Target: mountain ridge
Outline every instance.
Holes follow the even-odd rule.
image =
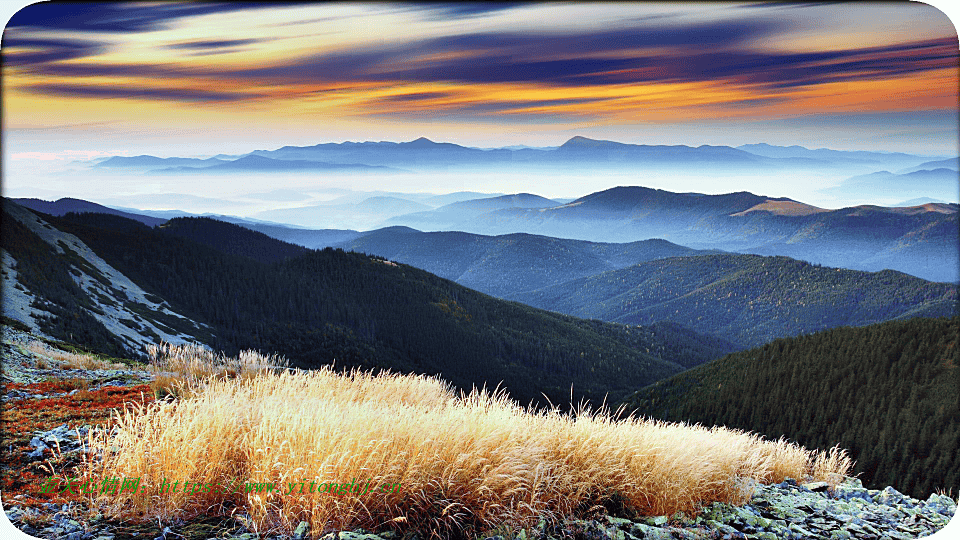
[[[87,213],[45,218],[53,227],[73,235],[143,289],[211,329],[204,342],[231,355],[244,348],[274,351],[303,368],[337,361],[337,365],[442,375],[460,388],[503,382],[516,400],[541,402],[544,392],[553,403],[565,404],[570,397],[570,382],[575,380],[574,399],[586,398],[599,403],[608,393],[611,398],[625,395],[633,385],[663,377],[705,360],[722,349],[672,345],[684,336],[665,327],[647,329],[572,318],[489,297],[410,266],[340,250],[312,251],[277,262],[265,263],[229,252],[234,242],[221,233],[205,235],[210,240],[224,244],[215,248],[116,216]],[[683,364],[655,355],[657,350],[683,352]],[[217,230],[227,227],[240,236],[256,234],[224,222]],[[723,341],[708,337],[721,348]]]

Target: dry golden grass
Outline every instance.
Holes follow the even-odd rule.
[[[274,355],[263,355],[253,351],[242,351],[237,358],[227,357],[197,345],[188,344],[176,345],[162,343],[147,348],[150,359],[150,369],[156,373],[170,373],[177,374],[185,380],[194,383],[214,377],[232,378],[237,377],[251,377],[263,371],[275,371],[287,368],[287,360]]]
[[[127,365],[110,362],[104,360],[92,354],[79,354],[50,347],[38,341],[31,341],[24,347],[40,356],[36,361],[36,367],[40,369],[48,369],[50,366],[48,360],[54,360],[60,362],[66,367],[76,369],[131,369]]]
[[[188,344],[176,345],[163,343],[147,347],[150,358],[150,369],[155,375],[150,385],[156,398],[175,397],[186,397],[200,390],[212,379],[251,378],[262,372],[273,372],[287,369],[288,362],[281,357],[273,355],[262,355],[253,351],[242,351],[237,358],[227,357],[197,345]]]
[[[466,527],[529,526],[541,517],[569,515],[615,499],[639,514],[654,515],[693,512],[710,501],[746,502],[755,482],[778,482],[788,477],[836,482],[852,465],[842,452],[812,453],[785,441],[768,441],[740,431],[629,418],[616,420],[604,411],[579,410],[576,414],[525,410],[502,393],[479,391],[460,396],[444,381],[429,377],[357,372],[338,374],[329,369],[277,373],[265,368],[248,377],[219,377],[217,370],[200,368],[201,359],[178,359],[206,378],[195,379],[189,395],[175,402],[158,402],[117,413],[118,434],[111,439],[102,433],[89,441],[104,457],[86,464],[91,478],[139,478],[147,493],[102,494],[97,501],[110,513],[166,519],[185,518],[242,507],[258,531],[292,529],[301,521],[309,521],[314,537],[330,529],[412,527],[445,535]],[[163,480],[229,486],[235,481],[274,482],[280,489],[271,493],[209,493],[202,492],[156,493]],[[362,494],[309,493],[310,483],[345,482],[372,482],[373,490]],[[247,353],[247,365],[270,365],[275,360]],[[380,493],[378,485],[400,483],[397,493]]]

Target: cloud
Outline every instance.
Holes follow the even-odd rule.
[[[153,78],[159,80],[168,80],[173,77],[193,76],[196,72],[182,68],[163,65],[150,64],[90,63],[47,63],[35,65],[30,67],[32,73],[49,77],[122,77]]]
[[[362,108],[364,115],[369,116],[389,118],[407,118],[412,114],[421,114],[426,110],[430,111],[431,117],[458,120],[484,120],[512,122],[516,121],[540,123],[569,121],[570,117],[585,114],[595,114],[587,109],[575,110],[563,107],[571,105],[588,105],[612,100],[609,98],[597,98],[593,97],[546,99],[518,99],[501,101],[476,99],[448,99],[457,97],[456,93],[434,92],[414,93],[367,100]]]
[[[841,81],[876,80],[904,74],[954,67],[957,61],[956,39],[944,38],[891,46],[795,54],[740,51],[661,57],[658,64],[664,74],[680,81],[713,80],[756,85],[770,89],[808,86]]]
[[[133,33],[150,31],[165,28],[169,22],[186,17],[244,10],[269,8],[281,5],[299,4],[295,2],[273,3],[245,2],[179,3],[161,3],[151,4],[120,2],[100,2],[96,3],[78,2],[41,2],[27,6],[17,12],[7,24],[7,28],[34,28],[48,30],[65,30],[81,32],[100,32]]]
[[[75,39],[53,38],[25,38],[5,35],[3,41],[3,59],[8,65],[17,67],[71,60],[100,54],[104,50],[105,44],[100,42]]]
[[[400,102],[398,103],[409,102],[426,101],[444,98],[455,97],[457,94],[450,92],[418,92],[412,93],[393,95],[384,97],[375,101],[390,102]]]
[[[207,52],[212,50],[223,49],[235,50],[239,47],[260,43],[268,40],[252,38],[250,39],[210,40],[195,41],[178,43],[166,46],[171,49],[199,51]]]
[[[957,59],[956,38],[946,38],[880,47],[800,53],[768,52],[742,45],[750,39],[772,31],[777,27],[754,21],[750,24],[717,24],[662,28],[650,30],[624,29],[565,36],[551,35],[478,33],[362,49],[342,53],[308,56],[271,66],[226,72],[225,77],[278,80],[293,83],[381,82],[486,84],[491,83],[534,83],[563,86],[618,85],[658,82],[712,82],[754,85],[772,90],[840,81],[873,80],[955,66]]]
[[[453,20],[476,17],[508,10],[524,7],[524,3],[490,2],[463,2],[459,3],[439,3],[413,7],[410,9],[428,11],[433,14],[432,18],[443,20]]]
[[[113,99],[135,99],[168,100],[186,102],[230,102],[262,97],[256,94],[181,88],[141,88],[48,83],[25,86],[24,89],[33,92],[61,97],[79,97]]]
[[[535,33],[475,33],[364,48],[332,54],[312,55],[262,68],[235,70],[224,75],[241,78],[275,78],[289,82],[368,81],[404,80],[411,81],[455,81],[472,83],[533,81],[581,84],[584,76],[652,65],[659,51],[665,47],[679,48],[685,51],[701,51],[705,48],[723,49],[784,30],[784,22],[760,20],[690,24],[683,26],[625,28],[598,32],[541,34]],[[648,56],[643,56],[642,49],[649,49]]]
[[[631,26],[589,31],[519,32],[480,32],[400,42],[383,42],[331,52],[275,61],[271,64],[237,68],[191,67],[183,61],[161,64],[69,62],[100,53],[103,43],[72,39],[6,39],[4,54],[11,64],[46,77],[123,77],[144,79],[146,89],[133,90],[129,87],[77,85],[68,80],[33,86],[32,90],[53,95],[115,97],[202,102],[235,101],[265,97],[259,93],[221,90],[286,85],[299,95],[329,89],[385,87],[436,83],[454,85],[521,84],[567,88],[640,85],[652,83],[708,83],[769,93],[791,88],[846,81],[873,81],[957,66],[957,41],[955,37],[918,41],[879,47],[794,53],[766,50],[760,45],[799,24],[772,17],[754,17],[720,21],[684,23],[676,19],[630,20]],[[66,19],[47,21],[50,25],[119,24],[121,18],[128,29],[155,26],[177,17],[231,9],[223,4],[163,4],[159,5],[95,4],[107,12],[94,17],[70,3]],[[501,99],[484,105],[470,105],[465,96],[453,90],[446,92],[413,92],[366,102],[396,105],[395,110],[433,100],[448,101],[444,106],[461,103],[461,112],[502,112],[524,107],[522,100]],[[214,54],[256,44],[266,39],[238,37],[180,42],[165,47],[189,54]],[[441,13],[489,12],[492,8],[440,5],[424,7]],[[729,100],[740,108],[774,103],[745,99],[742,94]],[[184,89],[149,89],[184,78],[192,79]],[[213,90],[189,89],[200,78]],[[538,107],[562,106],[558,102]]]
[[[724,48],[740,45],[767,36],[772,36],[793,27],[785,21],[762,19],[685,24],[643,25],[601,31],[552,33],[485,32],[438,38],[412,43],[413,47],[432,50],[473,50],[504,54],[545,55],[595,55],[616,52],[632,52],[638,49],[656,49],[666,47],[694,47],[698,50]]]

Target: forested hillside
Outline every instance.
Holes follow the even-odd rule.
[[[392,261],[403,262],[457,282],[464,286],[502,298],[541,288],[655,259],[706,253],[660,240],[649,240],[620,244],[581,241],[518,233],[499,236],[486,236],[453,231],[443,232],[422,232],[406,227],[391,227],[363,233],[334,247],[385,257]]]
[[[229,246],[213,248],[167,232],[162,228],[151,229],[119,217],[94,214],[69,214],[61,218],[45,217],[56,226],[77,236],[115,268],[180,311],[211,326],[211,346],[232,355],[247,347],[282,354],[302,368],[335,362],[337,366],[376,367],[441,375],[462,388],[502,383],[519,401],[543,400],[542,393],[556,404],[569,404],[572,381],[574,401],[584,397],[595,401],[619,399],[634,389],[720,355],[732,349],[721,340],[702,340],[671,328],[652,329],[585,321],[490,297],[415,268],[340,250],[311,251],[279,262],[267,263],[229,252]],[[209,243],[213,245],[229,224],[215,224]],[[234,235],[250,233],[236,226]],[[236,243],[231,234],[224,245]]]
[[[845,325],[865,325],[900,318],[950,316],[957,313],[957,288],[955,284],[931,282],[895,271],[869,272],[824,267],[784,257],[731,254],[715,254],[689,257],[677,257],[647,262],[550,287],[507,297],[534,306],[575,316],[629,324],[649,324],[655,321],[672,321],[697,331],[721,336],[746,348],[760,345],[779,337],[788,337]]]
[[[188,239],[198,243],[212,246],[225,253],[248,257],[261,262],[276,262],[300,255],[308,251],[305,247],[273,239],[264,233],[240,228],[233,224],[207,218],[191,217],[181,217],[172,219],[158,227],[166,233]]]
[[[887,322],[860,328],[838,328],[806,336],[778,340],[758,348],[735,353],[644,388],[624,401],[629,410],[659,419],[725,426],[752,431],[772,438],[785,437],[807,447],[826,449],[836,445],[848,450],[856,463],[854,471],[868,487],[896,486],[902,492],[922,498],[939,489],[956,494],[960,489],[960,378],[958,343],[959,317]]]

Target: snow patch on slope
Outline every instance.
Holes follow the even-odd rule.
[[[158,319],[172,317],[179,321],[177,326],[185,326],[199,331],[202,327],[193,321],[175,312],[161,299],[147,293],[127,277],[112,267],[75,236],[58,230],[31,212],[15,204],[6,204],[5,209],[12,217],[23,224],[71,262],[71,275],[77,284],[102,313],[92,310],[86,310],[111,332],[121,338],[133,352],[140,354],[144,352],[146,346],[162,340],[173,344],[200,343],[195,336],[172,329]],[[32,308],[32,313],[27,313],[22,306],[25,297],[35,297],[35,292],[16,290],[14,258],[6,253],[3,261],[4,273],[14,277],[9,280],[4,276],[3,289],[5,301],[4,308],[6,313],[6,298],[15,299],[11,307],[23,314],[29,315],[30,320],[24,322],[33,328],[37,326],[35,316],[45,314]],[[77,256],[88,264],[73,264]],[[7,315],[20,320],[19,316]]]

